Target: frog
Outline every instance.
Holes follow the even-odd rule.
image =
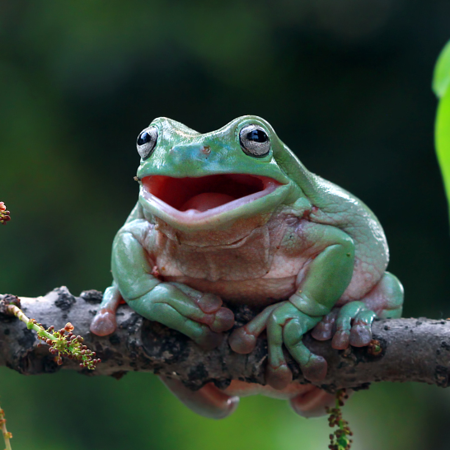
[[[309,171],[280,139],[271,125],[260,116],[246,115],[233,120],[218,130],[202,134],[176,121],[163,117],[157,118],[138,134],[136,145],[140,160],[136,178],[139,184],[139,200],[114,240],[111,261],[113,284],[105,291],[102,302],[91,324],[91,332],[99,336],[107,336],[116,330],[116,310],[121,302],[127,303],[132,310],[149,320],[158,322],[187,336],[207,352],[226,341],[233,351],[239,354],[251,354],[258,340],[266,336],[268,349],[264,385],[234,379],[224,388],[209,382],[194,392],[176,378],[160,377],[166,386],[187,406],[198,414],[215,419],[227,417],[235,410],[241,397],[257,394],[288,400],[294,411],[305,418],[324,415],[327,406],[334,404],[335,396],[317,386],[327,373],[327,360],[309,350],[302,340],[307,332],[318,341],[330,341],[335,350],[368,346],[372,339],[372,324],[375,318],[399,318],[402,312],[404,292],[401,282],[386,270],[390,254],[383,228],[373,212],[360,200],[345,190]],[[246,323],[236,325],[233,309],[243,306],[256,310],[255,316]],[[290,355],[302,372],[305,382],[294,380],[285,355]]]

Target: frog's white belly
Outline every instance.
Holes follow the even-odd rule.
[[[252,230],[244,239],[240,239],[236,244],[209,246],[204,247],[177,242],[160,232],[156,236],[152,258],[158,272],[165,281],[180,282],[200,291],[214,293],[229,302],[264,305],[287,299],[295,292],[298,275],[311,259],[312,255],[305,251],[300,247],[294,251],[283,248],[281,242],[286,230],[286,225],[275,218],[265,225]]]
[[[298,274],[307,266],[309,259],[301,257],[287,257],[281,250],[273,255],[268,262],[265,258],[256,255],[252,258],[247,258],[233,252],[227,251],[212,255],[193,253],[189,259],[189,267],[184,263],[180,265],[180,259],[167,258],[162,255],[156,259],[158,270],[165,280],[183,283],[199,291],[217,294],[224,300],[235,303],[266,305],[287,299],[295,292]],[[223,275],[217,280],[211,274],[218,274]]]
[[[298,280],[298,275],[310,260],[302,257],[290,258],[282,254],[273,256],[268,270],[262,259],[254,258],[250,263],[244,259],[238,260],[229,255],[225,254],[221,257],[216,257],[209,261],[207,268],[205,259],[199,258],[193,258],[192,263],[195,267],[190,267],[191,272],[197,275],[192,277],[181,270],[177,260],[157,259],[158,270],[166,281],[174,281],[185,284],[202,292],[209,292],[219,295],[222,299],[234,303],[255,304],[263,306],[287,299],[296,291],[296,284]],[[226,277],[218,279],[211,279],[211,264],[214,264],[214,273],[227,273]],[[230,270],[230,264],[233,264],[233,270]]]
[[[295,291],[295,283],[296,277],[292,276],[281,278],[264,278],[232,281],[224,280],[213,281],[183,276],[170,276],[164,278],[168,281],[174,281],[183,283],[202,292],[210,292],[218,295],[223,299],[229,302],[264,306],[289,298]]]
[[[323,249],[323,245],[305,240],[300,224],[295,228],[280,220],[278,216],[264,226],[255,229],[236,244],[220,246],[201,246],[175,241],[161,232],[157,232],[152,248],[147,247],[151,261],[159,275],[166,281],[180,282],[200,291],[214,293],[229,302],[263,306],[287,299],[299,288],[307,275],[310,264]],[[381,278],[382,272],[368,265],[366,261],[357,257],[355,261],[355,268],[351,282],[337,303],[339,305],[362,298]]]

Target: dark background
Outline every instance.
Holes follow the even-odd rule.
[[[111,241],[137,200],[137,187],[132,178],[139,162],[134,138],[154,117],[168,116],[202,132],[215,130],[241,114],[258,114],[267,120],[309,169],[351,191],[371,207],[385,227],[392,255],[389,269],[403,281],[406,291],[405,316],[449,317],[449,237],[446,201],[433,147],[433,126],[436,101],[429,88],[436,56],[450,37],[450,3],[445,0],[288,0],[249,2],[111,0],[16,2],[0,2],[0,198],[12,212],[12,221],[0,230],[0,292],[38,297],[57,286],[67,285],[74,294],[86,289],[103,289],[110,283],[109,262]],[[152,374],[129,374],[120,381],[100,377],[92,379],[68,372],[50,376],[24,377],[2,367],[0,371],[0,403],[6,410],[14,450],[34,449],[59,450],[142,448],[169,449],[326,449],[328,432],[326,419],[304,420],[291,413],[284,402],[258,397],[245,399],[233,417],[217,423],[195,416],[176,401]],[[447,448],[450,437],[450,393],[439,388],[412,384],[378,384],[355,396],[344,410],[356,434],[354,450]]]

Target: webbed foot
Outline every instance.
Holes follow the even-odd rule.
[[[359,301],[355,301],[346,304],[341,308],[336,308],[322,319],[322,320],[313,330],[311,334],[316,340],[323,341],[332,339],[332,347],[339,350],[344,350],[350,345],[357,347],[367,346],[372,341],[372,324],[375,317],[376,313],[368,309],[364,303]]]
[[[289,302],[281,302],[268,307],[246,325],[233,331],[229,339],[230,346],[235,352],[246,354],[251,352],[255,348],[257,338],[266,328],[268,340],[268,362],[266,370],[266,380],[269,385],[278,390],[285,388],[292,380],[292,374],[287,364],[283,351],[283,343],[291,355],[298,362],[305,377],[311,381],[319,381],[325,377],[327,370],[327,362],[320,356],[312,354],[302,341],[303,335],[312,328],[320,321],[321,317],[311,317],[301,312]]]
[[[184,386],[181,381],[160,376],[161,380],[179,400],[194,412],[204,417],[215,419],[221,419],[226,417],[233,413],[239,404],[239,397],[227,395],[221,391],[212,383],[208,383],[197,391],[193,391]]]
[[[220,345],[224,337],[223,332],[229,330],[234,324],[234,313],[229,309],[222,306],[222,300],[217,295],[209,293],[202,293],[183,284],[170,282],[159,284],[146,294],[139,298],[128,302],[129,306],[139,314],[151,320],[159,322],[188,336],[205,350],[210,350]]]
[[[401,316],[403,300],[403,290],[402,286],[396,277],[391,274],[386,272],[378,284],[360,301],[353,301],[346,304],[340,308],[335,308],[321,320],[312,331],[312,336],[319,341],[323,341],[332,339],[332,348],[343,350],[349,346],[362,347],[369,345],[372,339],[372,325],[373,321],[377,316],[381,318],[393,318]]]
[[[341,350],[346,349],[350,345],[357,347],[367,346],[372,339],[372,325],[373,321],[376,316],[376,313],[368,309],[363,302],[350,302],[343,306],[339,312],[336,321],[336,331],[332,339],[332,347]]]

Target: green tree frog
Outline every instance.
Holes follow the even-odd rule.
[[[367,346],[372,339],[371,326],[374,318],[400,317],[403,303],[403,288],[397,278],[386,271],[389,255],[385,235],[375,215],[358,199],[339,187],[309,172],[281,140],[268,122],[259,117],[249,115],[238,118],[216,131],[202,134],[168,118],[157,118],[138,135],[137,150],[141,158],[137,174],[140,190],[138,202],[114,240],[112,254],[113,285],[105,291],[103,302],[91,325],[91,331],[99,336],[111,334],[116,328],[115,310],[122,299],[139,314],[185,334],[207,350],[216,347],[234,324],[234,314],[227,306],[244,304],[262,311],[245,326],[234,328],[227,338],[232,350],[243,355],[252,352],[259,334],[267,331],[268,353],[265,386],[233,380],[227,388],[220,389],[210,383],[193,393],[179,381],[165,378],[166,385],[191,409],[207,417],[220,418],[227,416],[235,409],[241,396],[259,393],[289,400],[294,410],[304,416],[325,414],[325,406],[334,402],[334,396],[310,384],[294,382],[283,352],[283,346],[298,363],[305,377],[314,383],[323,379],[328,368],[323,357],[311,353],[301,341],[308,330],[316,340],[331,340],[332,348],[339,349]]]

